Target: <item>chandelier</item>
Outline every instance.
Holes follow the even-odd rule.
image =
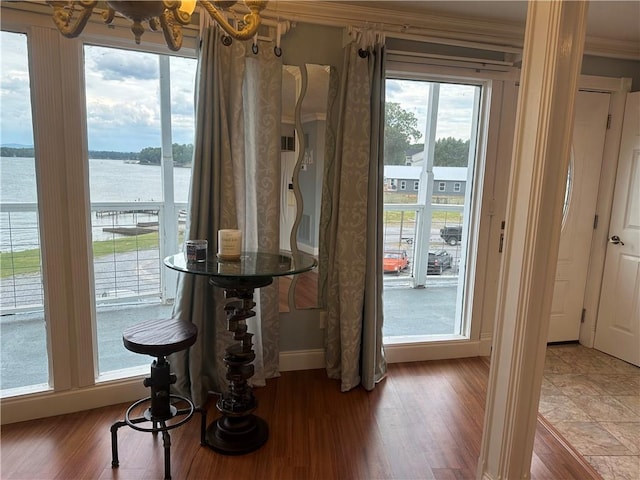
[[[132,1],[106,1],[107,10],[102,13],[105,24],[111,24],[117,13],[133,21],[131,29],[138,45],[145,29],[141,23],[146,21],[153,32],[162,29],[167,46],[175,52],[182,47],[182,26],[190,23],[191,17],[197,2],[229,36],[243,41],[254,36],[261,22],[260,12],[266,7],[268,0],[243,0],[249,12],[239,24],[241,28],[234,27],[228,20],[224,11],[238,2],[234,0],[191,0],[174,1],[134,0]],[[60,32],[67,38],[75,38],[82,32],[98,2],[93,0],[74,0],[70,1],[46,1],[53,9],[53,20]]]

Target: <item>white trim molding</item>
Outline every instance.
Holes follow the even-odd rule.
[[[428,2],[399,2],[391,8],[387,7],[392,2],[351,2],[298,0],[294,1],[270,1],[262,15],[267,20],[298,22],[339,27],[353,26],[358,27],[375,25],[389,37],[417,41],[517,54],[523,50],[525,23],[487,18],[448,14],[429,10]],[[585,43],[584,53],[588,55],[631,60],[640,60],[640,45],[632,40],[616,39],[588,36]],[[43,21],[50,25],[51,8],[41,2],[2,2],[3,12],[14,10],[42,14]],[[195,49],[195,39],[198,31],[199,13],[193,14],[193,23],[184,28],[185,46],[189,50]],[[130,42],[129,21],[116,19],[115,27],[122,31],[121,36]],[[101,16],[102,10],[97,8],[89,23],[88,30],[93,23],[103,30],[105,26]],[[146,32],[143,42],[163,42],[161,33]],[[234,10],[246,12],[245,6],[236,6]],[[108,35],[113,38],[113,28]],[[402,3],[410,5],[412,9],[402,5]],[[94,34],[99,34],[100,30],[95,30]]]
[[[3,399],[1,405],[1,419],[3,425],[18,422],[67,414],[127,402],[132,402],[149,395],[149,391],[143,384],[143,377],[136,377],[117,381],[100,383],[93,386],[80,389],[74,389],[61,392],[46,392]]]
[[[587,6],[586,2],[529,2],[522,71],[507,208],[504,257],[500,273],[498,305],[481,451],[477,477],[489,479],[529,479],[537,419],[538,405],[544,367],[549,323],[562,220],[562,210],[573,127],[575,101],[586,32]]]
[[[312,349],[310,350],[288,351],[280,352],[279,357],[279,367],[280,371],[292,371],[318,369],[325,368],[325,353],[324,349]]]
[[[275,1],[269,3],[262,15],[276,19],[287,19],[291,21],[331,26],[361,26],[373,24],[384,32],[387,37],[439,44],[502,52],[509,54],[519,54],[522,50],[524,42],[525,26],[524,22],[513,22],[485,17],[481,18],[471,16],[447,14],[429,9],[428,2],[348,2],[326,1]],[[632,40],[613,39],[590,36],[585,41],[584,53],[588,55],[634,60],[640,60],[640,45]]]
[[[395,363],[425,361],[482,356],[489,356],[491,349],[491,333],[481,336],[480,340],[459,340],[437,341],[431,340],[420,343],[405,343],[385,344],[384,348],[386,361],[389,363]]]

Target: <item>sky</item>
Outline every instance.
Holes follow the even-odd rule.
[[[465,141],[470,139],[472,122],[474,97],[475,86],[442,83],[440,86],[436,132],[436,139],[451,137]],[[424,136],[416,143],[424,143],[429,91],[429,83],[415,80],[396,80],[388,79],[386,83],[386,102],[400,103],[403,109],[414,114],[418,120],[418,129]]]
[[[160,125],[158,55],[147,53],[85,45],[85,69],[88,143],[90,150],[139,151],[146,147],[160,147]],[[0,39],[0,144],[33,145],[25,35],[2,32]],[[194,113],[193,106],[196,60],[171,56],[172,143],[193,143],[194,125]],[[462,85],[441,84],[439,110],[436,138],[451,137],[467,140],[470,135],[474,87]],[[424,132],[426,119],[428,88],[427,82],[388,80],[386,95],[387,101],[400,103],[403,108],[414,113],[418,119],[418,130]],[[419,142],[424,142],[424,133]]]
[[[29,100],[29,79],[27,67],[26,44],[23,36],[19,38],[16,34],[1,33],[0,56],[0,144],[12,143],[29,146],[33,144],[32,125],[32,119]]]
[[[153,54],[86,45],[85,50],[85,71],[88,143],[90,150],[125,151],[137,152],[147,147],[160,147],[161,139],[158,54]],[[1,117],[0,144],[18,144],[30,146],[33,142],[25,35],[2,32],[0,50],[0,103]],[[172,143],[186,144],[193,143],[194,127],[194,92],[196,59],[171,57],[170,66],[172,125]]]

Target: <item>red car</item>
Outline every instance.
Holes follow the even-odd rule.
[[[398,250],[396,251],[385,251],[383,257],[383,269],[384,273],[399,273],[407,268],[409,264],[409,260],[406,251],[402,250]]]

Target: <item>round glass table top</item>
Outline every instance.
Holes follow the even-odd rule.
[[[288,252],[273,253],[251,252],[242,252],[239,260],[219,260],[214,254],[213,258],[208,257],[206,262],[187,262],[186,253],[178,253],[165,258],[164,263],[168,268],[187,273],[216,277],[270,277],[296,274],[311,270],[318,265],[314,257],[301,253],[295,254]]]

